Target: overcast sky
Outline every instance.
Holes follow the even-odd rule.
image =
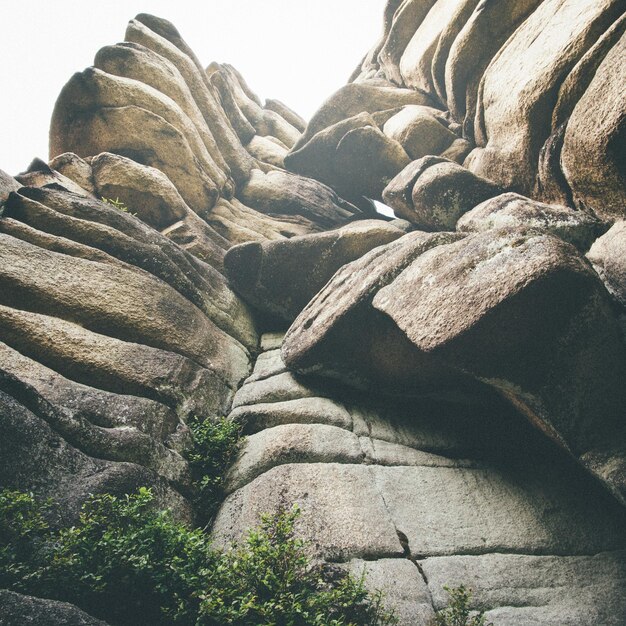
[[[35,155],[47,160],[49,121],[57,95],[73,73],[90,65],[99,47],[123,40],[126,22],[140,12],[148,12],[171,20],[204,64],[214,61],[231,63],[240,70],[250,85],[260,96],[280,99],[308,119],[322,101],[345,82],[364,54],[376,42],[382,27],[383,0],[99,0],[0,0],[0,168],[14,175],[25,169]]]

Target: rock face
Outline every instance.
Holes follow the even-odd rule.
[[[17,177],[0,173],[0,485],[52,498],[62,524],[72,524],[89,493],[126,494],[146,484],[179,519],[193,523],[189,415],[210,419],[226,415],[242,424],[246,441],[226,477],[226,495],[212,527],[218,545],[237,539],[265,513],[297,502],[303,511],[297,529],[315,558],[360,575],[370,589],[383,588],[402,625],[427,625],[447,602],[443,587],[464,584],[474,590],[473,602],[495,625],[625,624],[626,518],[626,221],[624,62],[626,20],[620,0],[388,0],[381,37],[345,85],[328,98],[308,123],[277,99],[262,103],[232,65],[203,65],[170,22],[142,13],[129,23],[124,41],[99,50],[92,66],[70,78],[60,95],[50,123],[50,162],[36,159]],[[74,606],[0,590],[0,623],[97,624]],[[376,213],[372,200],[383,200],[402,220],[388,221]]]

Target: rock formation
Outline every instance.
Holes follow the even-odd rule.
[[[171,23],[143,13],[130,22],[123,42],[100,49],[91,67],[70,77],[52,114],[49,163],[37,159],[15,178],[0,171],[0,486],[33,491],[54,500],[61,523],[72,523],[89,493],[124,494],[146,484],[180,519],[193,521],[187,418],[228,416],[244,425],[246,443],[227,476],[227,494],[212,528],[221,545],[238,538],[266,512],[296,502],[303,508],[297,532],[309,541],[314,557],[366,575],[370,588],[381,588],[403,624],[427,624],[446,603],[443,585],[467,584],[493,624],[626,624],[626,217],[626,103],[623,97],[626,18],[620,0],[388,0],[382,36],[345,85],[328,99],[307,123],[277,99],[262,103],[232,66],[214,63],[204,68]],[[74,606],[2,590],[1,622],[101,624]],[[373,200],[386,202],[400,219],[387,219],[375,212]]]

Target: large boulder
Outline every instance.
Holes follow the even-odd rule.
[[[568,122],[564,137],[561,158],[564,173],[572,192],[575,203],[593,210],[607,219],[626,216],[626,182],[625,178],[626,164],[626,107],[623,96],[623,86],[626,80],[626,69],[623,60],[626,53],[626,33],[608,53],[598,68],[590,85],[576,105]]]
[[[412,162],[391,180],[383,192],[384,201],[395,210],[397,214],[413,223],[418,228],[429,231],[434,230],[453,230],[462,215],[484,201],[500,194],[503,190],[495,183],[485,178],[477,176],[460,165],[444,158],[430,156]]]
[[[485,72],[481,85],[477,107],[475,132],[478,148],[469,155],[465,163],[473,172],[490,178],[501,185],[528,195],[533,191],[538,165],[539,153],[549,134],[552,111],[560,85],[579,60],[622,11],[619,0],[582,0],[578,2],[563,2],[559,0],[544,0],[504,44]]]
[[[5,626],[22,626],[26,624],[33,626],[49,626],[53,624],[62,624],[66,626],[108,626],[105,622],[90,616],[77,607],[71,604],[54,600],[38,598],[0,589],[0,622]]]
[[[383,86],[377,84],[357,83],[351,83],[341,88],[325,101],[309,121],[305,131],[293,147],[294,152],[299,150],[319,132],[339,122],[363,112],[373,113],[407,105],[433,105],[433,99],[426,94],[418,91],[406,89],[398,89],[390,84]]]
[[[366,220],[353,223],[336,230],[275,241],[247,243],[231,248],[225,258],[226,271],[235,290],[244,298],[262,312],[273,315],[291,323],[313,297],[327,282],[339,268],[363,255],[373,248],[389,243],[403,235],[401,230],[378,220]]]
[[[413,392],[458,387],[464,375],[493,387],[550,437],[565,448],[624,502],[624,425],[621,419],[625,390],[621,382],[626,374],[626,354],[607,294],[594,272],[569,244],[543,233],[516,229],[484,232],[454,242],[453,236],[415,233],[374,251],[342,269],[298,317],[284,339],[282,351],[286,364],[296,370],[361,382],[363,378],[385,384],[390,389],[402,387]]]
[[[457,223],[457,229],[462,232],[481,232],[489,229],[527,227],[547,231],[576,246],[581,251],[586,251],[597,238],[607,227],[591,213],[575,210],[565,206],[545,204],[514,193],[506,193],[487,200],[463,215]]]

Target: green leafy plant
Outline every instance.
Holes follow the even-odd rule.
[[[106,203],[111,205],[119,210],[130,214],[136,217],[137,213],[132,213],[128,207],[118,198],[113,199],[111,198],[102,197],[101,200]]]
[[[120,498],[110,495],[93,496],[84,505],[76,526],[55,531],[45,522],[48,504],[39,504],[31,494],[3,491],[0,497],[0,571],[2,587],[75,603],[95,616],[120,625],[145,625],[178,624],[199,626],[272,624],[278,626],[385,626],[395,623],[394,617],[383,609],[380,594],[367,595],[363,582],[346,574],[334,579],[326,578],[322,569],[311,564],[304,543],[294,536],[294,525],[300,513],[297,508],[264,516],[258,529],[249,532],[240,545],[224,551],[213,549],[209,535],[201,529],[190,529],[172,519],[170,512],[155,510],[153,494],[143,487],[135,494]],[[19,544],[17,550],[9,544],[16,540]]]
[[[188,425],[191,431],[193,445],[191,451],[187,455],[194,482],[196,493],[194,504],[196,509],[206,523],[212,518],[223,498],[223,486],[225,473],[234,460],[236,455],[244,441],[241,435],[242,428],[240,424],[227,418],[207,419],[201,419],[193,415],[188,421]]]
[[[36,502],[34,494],[8,490],[2,490],[0,494],[0,588],[7,588],[19,581],[28,577],[31,573],[29,564],[35,562],[38,550],[44,541],[48,538],[50,530],[45,517],[49,504]]]
[[[487,623],[483,611],[471,616],[470,604],[472,595],[471,590],[462,585],[458,587],[452,588],[445,586],[443,587],[450,597],[450,605],[446,608],[437,612],[434,622],[435,626],[494,626],[490,623]]]
[[[224,553],[221,571],[210,592],[202,595],[200,609],[201,623],[213,626],[232,624],[251,626],[260,624],[294,626],[340,626],[389,625],[398,623],[392,613],[383,610],[381,593],[369,595],[364,586],[364,577],[359,579],[342,572],[335,581],[331,582],[322,567],[312,565],[306,551],[306,544],[294,536],[294,525],[301,512],[295,505],[291,510],[281,509],[274,515],[263,515],[259,528],[249,532],[242,545]]]

